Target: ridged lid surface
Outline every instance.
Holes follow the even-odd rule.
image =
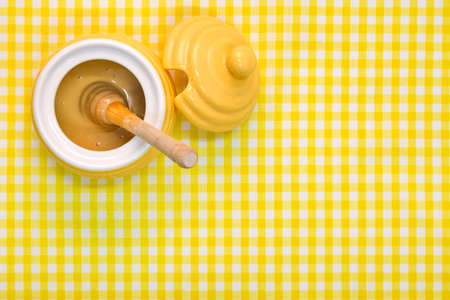
[[[215,18],[202,16],[186,19],[176,25],[169,35],[165,45],[163,56],[163,64],[165,69],[177,69],[185,72],[189,81],[184,91],[175,97],[175,106],[183,115],[195,125],[203,129],[216,132],[222,132],[230,130],[238,126],[247,120],[256,103],[259,85],[259,75],[255,53],[242,34],[233,27]]]

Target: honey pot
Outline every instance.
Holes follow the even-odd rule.
[[[33,91],[32,115],[35,128],[41,141],[58,162],[78,174],[93,177],[111,177],[127,175],[146,165],[154,159],[160,150],[183,167],[192,167],[198,157],[193,149],[170,136],[175,119],[175,109],[179,110],[189,121],[201,129],[217,132],[229,131],[247,120],[256,103],[259,81],[256,57],[250,45],[240,33],[231,26],[211,17],[194,17],[181,21],[170,33],[165,44],[161,62],[153,52],[142,44],[126,36],[120,35],[91,35],[70,42],[54,53],[43,67],[35,81]],[[187,78],[187,86],[176,95],[174,82],[167,70],[182,70]]]

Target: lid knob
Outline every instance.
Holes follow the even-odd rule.
[[[228,55],[226,60],[226,64],[228,69],[235,78],[240,79],[244,79],[248,77],[254,70],[256,66],[257,62],[256,57],[253,51],[250,47],[244,45],[240,45],[232,48]]]

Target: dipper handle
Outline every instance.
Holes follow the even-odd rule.
[[[98,120],[107,123],[111,123],[123,128],[140,137],[163,153],[180,166],[184,168],[191,168],[197,163],[197,154],[194,149],[179,141],[159,130],[150,124],[145,122],[130,111],[123,105],[121,101],[116,100],[114,96],[110,95],[109,97],[103,97],[96,102],[95,109],[95,114]]]

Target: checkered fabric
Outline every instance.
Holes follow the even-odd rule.
[[[450,295],[450,101],[449,97],[450,35],[450,10],[447,1],[373,1],[369,0],[317,1],[161,1],[0,0],[0,298],[71,299],[96,298],[167,298],[322,299],[409,298],[448,299]],[[199,165],[191,170],[183,170],[161,156],[157,160],[134,175],[119,179],[92,180],[72,174],[55,163],[38,140],[31,121],[31,87],[42,61],[65,42],[88,33],[122,32],[161,51],[168,32],[180,19],[195,15],[212,15],[235,25],[251,42],[257,53],[261,75],[261,87],[257,105],[248,123],[229,133],[217,134],[198,130],[179,115],[174,134],[199,150]]]

